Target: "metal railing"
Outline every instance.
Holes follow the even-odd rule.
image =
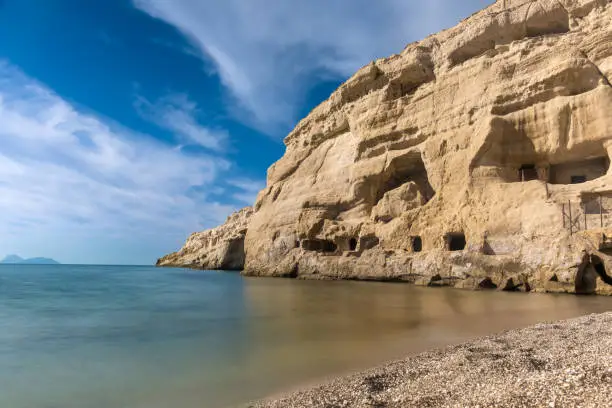
[[[600,229],[609,227],[610,221],[610,210],[612,197],[599,194],[596,195],[583,196],[579,203],[572,203],[570,199],[566,203],[562,203],[562,209],[563,227],[570,230],[570,234],[580,231],[592,229]]]

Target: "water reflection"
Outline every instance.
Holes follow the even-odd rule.
[[[246,366],[259,368],[256,376],[249,380],[260,382],[263,388],[281,389],[296,383],[302,383],[334,373],[342,373],[428,349],[507,329],[525,326],[541,321],[562,319],[612,309],[612,299],[600,297],[579,297],[563,295],[508,293],[482,291],[478,292],[439,288],[422,288],[403,284],[301,281],[269,279],[247,279],[243,287],[250,316],[248,336],[252,348]]]

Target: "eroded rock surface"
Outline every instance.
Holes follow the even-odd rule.
[[[259,194],[244,243],[246,253],[245,274],[304,278],[401,280],[421,284],[483,289],[557,291],[575,292],[584,254],[595,254],[607,270],[610,265],[608,236],[612,236],[612,179],[609,169],[612,140],[612,3],[608,0],[500,0],[454,27],[407,46],[400,54],[372,62],[358,72],[300,122],[285,140],[286,154],[268,170],[267,187]],[[592,292],[610,293],[611,287],[598,278]]]
[[[248,222],[253,212],[251,207],[247,207],[230,215],[224,224],[216,228],[202,232],[192,234],[188,239],[184,247],[179,251],[165,256],[157,261],[157,266],[168,266],[185,267],[214,270],[242,270],[245,262],[244,243]]]

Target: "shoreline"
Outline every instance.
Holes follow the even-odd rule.
[[[452,346],[428,351],[347,376],[337,378],[321,385],[277,397],[247,404],[248,408],[316,407],[325,408],[356,407],[437,407],[466,406],[525,407],[529,406],[562,407],[570,406],[593,407],[606,407],[612,397],[612,311],[555,322],[537,324],[526,328],[510,330]]]
[[[247,273],[242,269],[213,269],[205,268],[195,265],[167,264],[160,265],[158,264],[153,267],[164,269],[186,269],[205,272],[218,272],[237,273],[246,278],[259,278],[296,280],[338,282],[345,281],[402,284],[428,288],[443,288],[456,289],[466,291],[487,291],[508,292],[530,294],[547,294],[582,295],[612,297],[612,284],[605,281],[612,279],[607,275],[603,278],[596,278],[595,281],[598,285],[594,292],[586,294],[575,292],[575,283],[566,283],[555,281],[550,281],[542,288],[527,289],[519,287],[514,287],[510,289],[496,287],[478,286],[480,285],[472,286],[452,285],[452,278],[446,277],[441,278],[432,282],[416,282],[399,277],[391,278],[382,276],[374,277],[346,277],[336,278],[327,276],[315,275],[298,276],[298,277],[283,275],[262,275]],[[600,281],[605,284],[599,284]]]

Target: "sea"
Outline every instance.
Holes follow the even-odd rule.
[[[493,291],[466,291],[442,288],[420,288],[408,284],[310,281],[262,278],[246,278],[237,273],[155,268],[148,266],[1,265],[0,270],[0,408],[195,408],[240,406],[257,399],[272,396],[421,351],[535,323],[612,310],[612,297],[509,293]]]

